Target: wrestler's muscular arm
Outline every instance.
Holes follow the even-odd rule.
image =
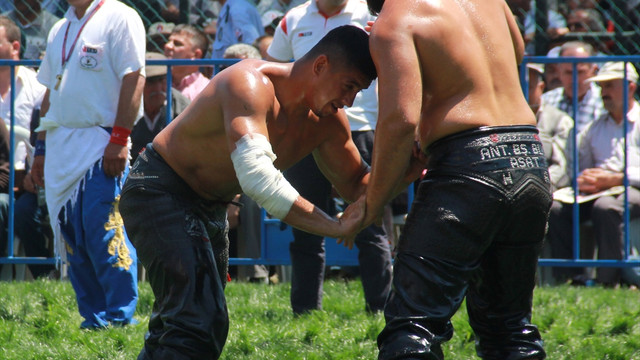
[[[251,138],[259,139],[263,137],[269,139],[266,121],[268,115],[272,112],[275,94],[270,82],[260,72],[243,72],[237,71],[225,74],[225,87],[220,104],[222,104],[225,127],[229,149],[234,158],[233,153],[240,141],[248,135]],[[280,219],[285,222],[304,231],[325,236],[338,237],[354,230],[361,221],[364,203],[350,211],[349,215],[338,220],[332,218],[305,199],[298,195],[293,202],[287,214]],[[269,162],[261,164],[269,169],[254,169],[252,170],[272,172],[278,170]],[[248,175],[235,171],[241,185],[244,181],[240,178]],[[279,182],[286,182],[285,178],[280,178]],[[261,201],[254,198],[261,206]],[[234,162],[234,168],[238,168]]]
[[[404,9],[400,12],[393,10],[398,8],[389,5],[384,17],[379,17],[374,26],[370,37],[370,50],[378,73],[379,83],[385,85],[379,87],[379,110],[372,162],[372,170],[366,195],[366,210],[364,226],[373,222],[381,213],[385,204],[389,202],[395,194],[399,185],[403,183],[404,178],[412,163],[412,155],[417,127],[420,121],[423,89],[422,87],[420,65],[412,30],[415,25]]]
[[[320,170],[331,183],[342,198],[351,203],[364,195],[368,181],[370,168],[368,164],[362,159],[351,137],[351,133],[346,114],[343,110],[339,110],[337,114],[331,119],[322,119],[323,123],[327,125],[322,130],[325,136],[323,141],[313,153],[314,158]]]

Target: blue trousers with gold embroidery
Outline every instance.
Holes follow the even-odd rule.
[[[123,222],[118,210],[118,204],[123,178],[128,174],[128,168],[121,178],[107,177],[102,168],[102,162],[98,161],[86,174],[79,186],[77,196],[73,197],[60,212],[59,217],[63,238],[66,244],[69,267],[69,278],[75,291],[79,312],[84,319],[81,328],[96,328],[111,325],[128,325],[132,320],[138,298],[137,283],[137,255],[124,230]]]

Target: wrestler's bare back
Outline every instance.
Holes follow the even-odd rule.
[[[400,72],[407,79],[423,79],[417,88],[398,85],[398,91],[416,92],[423,97],[412,99],[421,104],[418,131],[423,149],[437,139],[463,130],[480,126],[523,124],[535,125],[535,119],[526,102],[521,89],[516,66],[522,58],[524,46],[513,18],[504,0],[387,0],[371,32],[372,54],[377,63],[388,64],[402,54],[411,54],[417,59],[406,59],[406,67],[379,70],[380,84],[387,84],[386,79],[397,78]],[[400,94],[396,97],[402,100],[405,95]],[[407,92],[406,97],[413,96]]]
[[[230,134],[230,127],[257,127],[253,129],[248,128],[234,129],[235,132],[250,132],[267,129],[269,140],[277,157],[274,165],[281,170],[290,167],[324,142],[330,133],[340,138],[348,136],[343,129],[349,129],[345,119],[336,116],[320,121],[307,107],[301,106],[284,109],[279,100],[280,90],[289,86],[285,80],[290,64],[271,63],[258,60],[245,60],[216,75],[197,98],[153,140],[154,148],[174,170],[202,197],[213,200],[229,201],[241,191],[230,156],[236,140]],[[251,117],[251,121],[235,121],[225,117],[225,112],[243,112],[243,109],[232,109],[235,105],[244,107],[246,116]],[[230,88],[239,83],[244,83],[242,101],[228,94],[239,91]],[[267,111],[261,115],[254,113],[253,109],[267,106]]]

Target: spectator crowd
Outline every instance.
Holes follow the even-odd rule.
[[[573,203],[560,195],[552,205],[546,242],[547,254],[550,258],[571,259],[577,251],[582,258],[618,260],[624,257],[625,213],[633,222],[640,218],[640,108],[637,90],[637,66],[629,62],[595,62],[591,60],[580,63],[527,64],[527,94],[531,109],[535,113],[550,172],[551,190],[562,191],[576,184],[581,195],[592,195],[579,204],[579,219],[573,219]],[[145,60],[188,59],[260,59],[285,62],[299,58],[332,27],[348,23],[363,27],[374,18],[358,0],[334,1],[264,0],[122,0],[123,5],[132,8],[132,29],[145,34],[120,33],[145,40],[140,49],[135,46],[139,58],[121,63],[120,75],[143,73],[147,80],[139,88],[141,104],[130,103],[129,113],[136,119],[131,126],[129,155],[134,161],[143,148],[167,125],[167,101],[171,98],[169,120],[177,117],[200,94],[220,68],[196,65],[171,66],[171,89],[167,89],[167,66],[157,65],[135,68],[132,64]],[[60,100],[51,94],[70,85],[50,66],[52,36],[65,32],[55,25],[75,16],[66,0],[19,0],[0,3],[0,60],[45,60],[41,69],[24,66],[15,67],[15,89],[11,89],[11,71],[6,65],[0,68],[0,161],[0,256],[7,256],[8,197],[10,153],[14,153],[15,187],[14,230],[27,256],[52,257],[54,236],[58,231],[49,217],[44,186],[39,182],[36,158],[44,154],[44,139],[37,140],[37,129],[48,129],[41,122],[41,114],[58,110]],[[584,0],[545,0],[547,12],[543,27],[538,21],[536,0],[506,0],[516,19],[525,40],[527,54],[558,58],[639,53],[624,36],[637,40],[640,33],[640,1]],[[296,232],[291,252],[294,262],[292,305],[295,313],[321,308],[325,240]],[[371,228],[358,246],[367,253],[366,243],[375,245],[374,257],[365,274],[377,277],[364,284],[368,310],[380,310],[390,287],[392,239],[386,235],[391,229]],[[235,256],[259,256],[259,208],[250,198],[237,196],[244,208],[228,207]],[[625,284],[640,285],[640,277],[633,269],[568,267],[554,269],[550,283],[597,284],[614,287]],[[377,87],[374,83],[347,111],[354,139],[360,139],[363,159],[370,155],[377,112]],[[317,198],[327,212],[331,211],[332,188],[324,178],[312,183],[303,176],[322,176],[313,164],[295,175],[293,170],[287,175],[301,178],[300,186],[312,184],[308,198]],[[277,281],[273,267],[256,266],[234,270],[233,278],[258,282]],[[64,36],[66,51],[83,52],[88,60],[105,54],[110,50],[88,44],[69,49],[74,36]],[[59,276],[53,265],[28,265],[32,277]],[[573,249],[573,221],[583,223],[581,249]],[[9,149],[9,132],[11,124],[19,138],[14,149]],[[103,125],[112,138],[118,135],[118,124]],[[88,1],[92,8],[117,0]],[[112,112],[120,111],[118,99],[114,99]],[[127,324],[132,318],[126,317],[111,321]],[[100,326],[102,322],[88,322],[86,326]],[[47,156],[56,157],[51,146]],[[13,115],[10,94],[14,91]],[[115,97],[122,89],[114,85]],[[91,62],[79,66],[92,67]]]

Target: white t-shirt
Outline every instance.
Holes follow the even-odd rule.
[[[275,32],[273,41],[267,51],[270,56],[281,61],[296,60],[304,55],[331,30],[342,25],[352,25],[364,28],[368,21],[372,21],[376,18],[370,14],[366,2],[362,0],[349,0],[343,10],[336,14],[330,15],[321,13],[315,1],[312,0],[290,10],[281,21]],[[377,79],[366,89],[358,93],[351,108],[345,108],[352,131],[363,131],[375,129],[377,118]]]
[[[18,66],[16,69],[16,86],[14,110],[14,124],[27,130],[30,130],[31,119],[33,110],[40,107],[46,88],[36,80],[36,72],[29,68]],[[11,97],[9,92],[4,99],[0,97],[0,116],[8,126],[10,122],[11,110]],[[21,170],[25,168],[26,149],[24,144],[20,143],[17,149],[14,157],[16,170]]]
[[[139,15],[131,8],[115,0],[106,0],[100,9],[89,20],[77,39],[78,32],[99,2],[94,0],[85,13],[84,18],[78,20],[71,6],[63,19],[55,24],[49,34],[47,50],[38,73],[38,80],[50,90],[50,108],[42,122],[51,121],[63,126],[73,128],[82,128],[96,126],[110,127],[114,124],[122,79],[126,74],[143,68],[145,63],[145,30]],[[65,42],[65,34],[68,26],[69,31],[66,37],[66,58],[76,37],[77,41],[63,71],[62,66],[62,49]],[[59,73],[63,75],[57,91],[55,87]],[[137,118],[142,117],[143,110],[141,105]]]

